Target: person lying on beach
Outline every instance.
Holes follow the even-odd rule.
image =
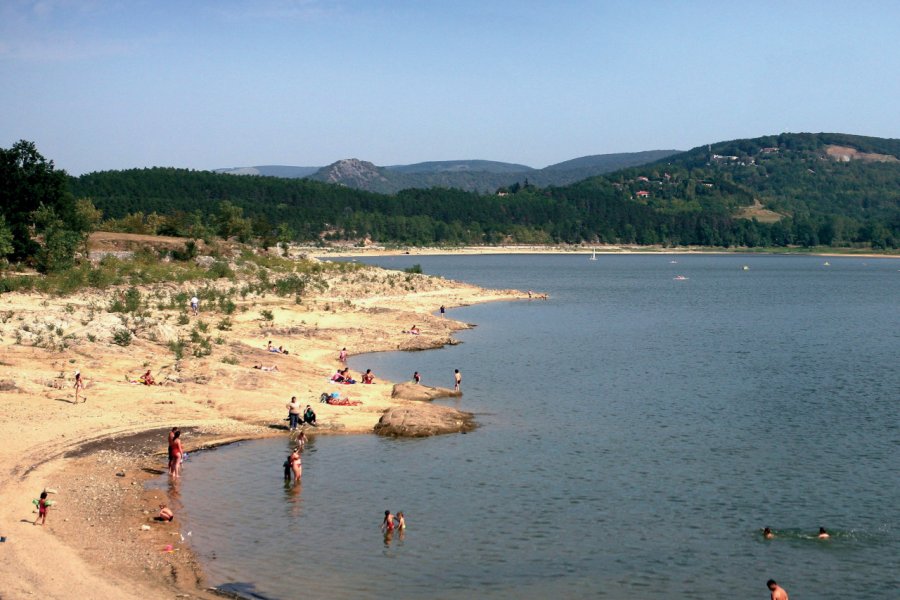
[[[289,353],[287,349],[283,348],[283,346],[279,346],[277,350],[277,352],[283,354],[288,355]]]
[[[172,510],[168,508],[166,504],[159,504],[160,509],[158,514],[155,518],[156,521],[170,522],[174,520],[174,514]]]
[[[819,539],[830,539],[830,535],[826,530],[824,527],[820,527],[819,530],[817,537]]]
[[[367,369],[362,379],[362,383],[365,384],[374,384],[374,375],[371,371],[371,369]]]
[[[312,425],[313,427],[317,426],[316,421],[316,415],[310,405],[307,406],[303,415],[303,423]]]
[[[414,335],[420,335],[420,331],[417,325],[413,325],[408,331],[407,333]]]
[[[265,365],[257,364],[259,365],[254,365],[253,369],[257,369],[266,372],[272,372],[277,371],[279,370],[277,366],[278,365],[267,366],[263,366]]]
[[[155,381],[149,369],[138,379],[145,385],[155,385]]]

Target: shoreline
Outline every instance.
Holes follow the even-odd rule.
[[[297,305],[291,299],[259,300],[246,312],[271,311],[273,320],[260,322],[254,315],[236,314],[223,351],[239,358],[239,365],[200,359],[182,360],[168,385],[150,387],[130,385],[120,376],[160,360],[160,344],[137,340],[128,348],[81,342],[61,351],[11,343],[9,328],[0,330],[0,339],[6,351],[0,365],[0,383],[11,382],[0,394],[0,428],[11,441],[0,453],[10,467],[0,475],[0,535],[8,537],[0,552],[0,586],[6,598],[46,597],[137,598],[184,596],[210,598],[225,596],[205,587],[199,564],[186,545],[174,544],[174,552],[163,551],[179,527],[153,522],[158,499],[169,493],[146,485],[164,471],[165,431],[174,424],[193,431],[185,435],[187,451],[243,440],[285,435],[282,407],[292,393],[316,407],[320,425],[311,435],[371,433],[384,410],[412,402],[390,398],[393,383],[378,378],[376,385],[339,386],[339,391],[363,402],[358,408],[317,404],[318,392],[336,389],[325,380],[338,364],[337,351],[345,344],[354,355],[372,352],[437,348],[457,343],[452,334],[470,325],[431,314],[441,303],[450,308],[485,302],[527,299],[526,293],[509,290],[493,290],[421,275],[412,276],[366,267],[357,281],[338,276],[329,289]],[[82,306],[96,304],[96,298],[67,297],[53,300],[36,293],[0,295],[0,312],[28,322],[44,313],[79,314]],[[45,487],[59,491],[44,528],[26,522],[35,516],[29,501]],[[86,404],[71,404],[71,371],[81,367],[88,383]],[[269,355],[264,348],[266,338],[286,341],[290,356]],[[276,363],[280,372],[268,373],[248,369],[249,363]],[[423,336],[411,336],[400,332],[414,322],[422,326]],[[137,449],[117,449],[123,441],[147,438]]]

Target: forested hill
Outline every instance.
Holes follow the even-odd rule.
[[[339,239],[411,244],[602,242],[679,245],[763,246],[816,245],[896,247],[900,241],[900,141],[835,134],[787,134],[713,144],[665,158],[650,165],[622,170],[563,187],[542,187],[517,183],[494,195],[439,188],[404,190],[390,196],[307,180],[235,176],[162,168],[95,173],[68,180],[75,196],[91,198],[106,217],[120,220],[107,225],[128,230],[186,235],[206,231],[234,234],[236,229],[222,224],[245,219],[240,235],[285,236],[300,240]]]

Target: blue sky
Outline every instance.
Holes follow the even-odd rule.
[[[369,0],[145,1],[1,0],[0,15],[0,148],[22,139],[34,140],[43,154],[71,173],[149,166],[175,166],[199,169],[268,164],[319,166],[352,156],[384,165],[436,160],[481,158],[543,166],[582,155],[666,148],[686,149],[709,142],[790,131],[831,131],[900,138],[897,99],[900,95],[900,3],[889,1],[655,1]]]

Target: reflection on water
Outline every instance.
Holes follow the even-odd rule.
[[[482,427],[470,434],[418,440],[392,440],[368,436],[313,438],[303,453],[303,486],[283,485],[281,464],[292,446],[288,438],[249,442],[192,456],[179,489],[184,519],[212,584],[238,582],[233,589],[270,598],[318,597],[485,598],[557,597],[662,598],[759,597],[771,576],[798,597],[888,598],[899,588],[898,473],[897,351],[900,346],[900,283],[894,262],[835,258],[826,270],[816,258],[680,256],[676,268],[669,257],[605,257],[591,264],[582,257],[416,257],[426,271],[491,285],[549,291],[550,301],[497,304],[450,310],[448,315],[479,324],[459,337],[466,343],[439,351],[355,356],[350,364],[399,381],[418,370],[429,383],[441,382],[459,367],[467,384],[459,407],[476,412]],[[405,512],[410,530],[385,536],[379,528],[385,510]],[[814,539],[819,525],[829,528],[831,540]],[[762,540],[762,527],[773,527],[775,540]],[[690,279],[673,282],[673,268]],[[397,269],[411,265],[390,258]]]

